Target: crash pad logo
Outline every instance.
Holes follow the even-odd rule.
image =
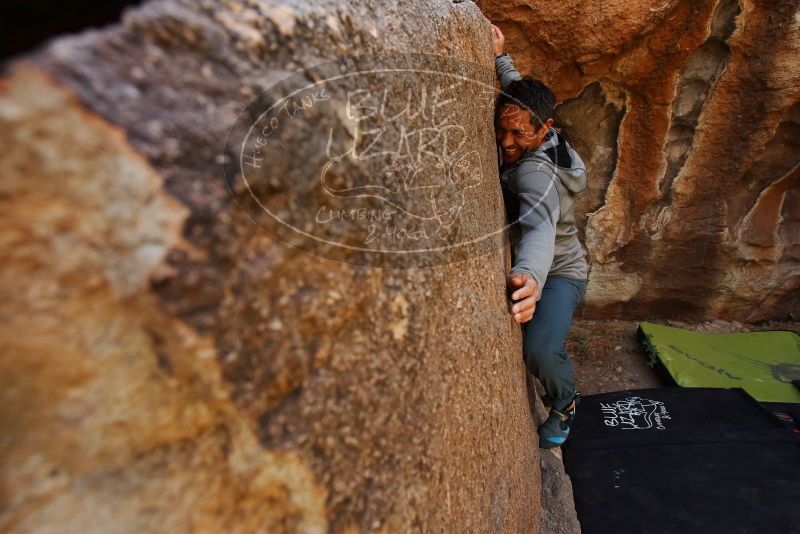
[[[613,403],[601,403],[601,410],[606,426],[619,428],[625,430],[643,430],[650,429],[665,430],[665,421],[669,421],[671,417],[664,403],[660,401],[645,399],[637,396],[633,396]]]
[[[415,265],[455,261],[502,246],[502,233],[507,227],[502,213],[485,213],[487,205],[502,208],[502,202],[486,202],[486,195],[497,194],[497,170],[491,121],[495,95],[494,72],[486,67],[455,62],[449,58],[416,54],[385,54],[342,59],[302,71],[277,83],[254,100],[240,115],[225,145],[225,178],[235,200],[258,224],[283,241],[316,254],[360,264]]]

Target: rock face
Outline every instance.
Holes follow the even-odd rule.
[[[477,0],[485,15],[506,32],[508,49],[521,71],[541,78],[553,88],[561,102],[558,112],[590,168],[590,186],[580,205],[586,216],[582,224],[592,264],[584,314],[591,317],[679,317],[687,319],[733,319],[745,321],[784,317],[800,307],[800,169],[800,4],[791,0],[683,0],[624,2],[577,0],[555,3]]]
[[[520,351],[521,337],[507,310],[504,282],[509,257],[495,238],[492,246],[461,252],[470,236],[496,233],[505,224],[492,133],[492,93],[444,87],[450,122],[435,127],[469,133],[469,150],[428,148],[426,157],[442,153],[442,167],[412,168],[407,152],[392,158],[404,186],[448,179],[395,205],[395,211],[420,217],[419,232],[433,225],[455,252],[413,256],[432,259],[375,265],[390,254],[354,255],[351,263],[301,241],[288,246],[262,227],[270,218],[252,208],[259,202],[288,209],[290,220],[320,192],[317,144],[328,125],[360,121],[332,97],[285,131],[265,162],[281,172],[247,185],[241,172],[223,173],[234,157],[224,142],[240,111],[259,93],[298,70],[359,52],[372,57],[351,65],[379,68],[381,51],[438,52],[466,65],[459,75],[491,89],[493,78],[488,22],[472,2],[352,2],[338,7],[327,2],[209,1],[165,0],[128,10],[119,25],[55,41],[7,67],[0,91],[3,262],[0,313],[1,468],[0,529],[6,532],[537,532],[539,508],[538,455]],[[360,215],[386,199],[356,198],[353,213],[339,206],[336,249],[355,236]],[[391,102],[402,102],[407,89],[426,86],[425,77],[417,74],[412,85],[402,78],[382,82]],[[406,129],[424,130],[433,118],[404,115]],[[462,200],[463,212],[442,211],[442,196]],[[360,175],[341,172],[330,184],[346,185]],[[321,71],[304,71],[308,83]]]

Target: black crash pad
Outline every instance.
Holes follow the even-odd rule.
[[[665,388],[616,392],[584,397],[579,406],[571,435],[564,449],[565,468],[571,478],[578,516],[584,534],[605,533],[773,533],[800,532],[800,433],[788,429],[741,389]]]

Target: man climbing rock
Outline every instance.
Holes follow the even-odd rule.
[[[502,87],[496,106],[495,126],[501,167],[500,178],[509,221],[513,224],[510,234],[513,251],[513,266],[507,280],[513,303],[511,309],[514,319],[523,325],[523,353],[527,367],[545,385],[545,403],[551,406],[549,417],[539,429],[540,447],[549,448],[562,445],[568,436],[575,413],[578,396],[575,387],[572,364],[565,348],[565,340],[575,309],[585,295],[588,273],[588,263],[574,223],[573,204],[574,196],[586,189],[587,177],[585,167],[580,157],[554,127],[555,97],[551,90],[539,80],[521,76],[504,50],[505,37],[497,26],[492,25],[492,32],[496,71]]]

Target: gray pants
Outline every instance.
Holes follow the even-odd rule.
[[[566,351],[565,340],[572,321],[574,311],[585,295],[587,282],[558,276],[549,276],[546,281],[532,319],[523,325],[523,354],[527,368],[542,382],[554,408],[563,409],[569,404],[575,393],[575,387],[572,363]]]

